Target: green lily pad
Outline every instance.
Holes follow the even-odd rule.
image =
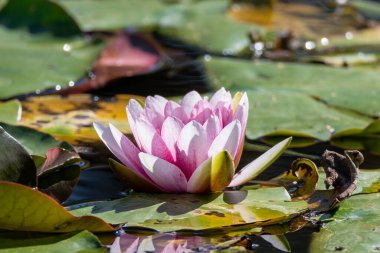
[[[0,64],[3,66],[0,71],[0,99],[6,99],[12,97],[30,93],[40,93],[46,90],[53,90],[57,91],[68,87],[74,82],[83,76],[86,72],[99,53],[102,44],[93,40],[82,37],[80,32],[73,19],[62,10],[55,2],[39,0],[22,2],[14,1],[9,1],[0,12],[0,56],[1,54]]]
[[[374,53],[344,53],[342,54],[329,54],[323,55],[307,56],[302,59],[306,61],[311,62],[323,63],[325,64],[337,67],[355,67],[359,66],[362,67],[366,67],[376,65],[380,57]]]
[[[213,230],[223,230],[238,226],[258,226],[275,223],[288,220],[296,216],[305,211],[307,205],[304,201],[294,202],[290,202],[290,196],[284,188],[280,187],[245,191],[228,191],[223,193],[213,194],[154,194],[132,193],[125,198],[112,201],[101,202],[87,207],[77,209],[70,211],[75,215],[94,215],[103,219],[112,224],[120,224],[125,223],[125,228],[134,230],[147,229],[152,229],[159,232],[180,231],[184,232],[189,231],[205,232]]]
[[[234,55],[239,54],[248,49],[250,44],[249,33],[252,32],[257,34],[261,34],[265,36],[266,30],[258,25],[252,24],[248,24],[234,20],[226,15],[228,7],[228,1],[212,0],[214,1],[203,1],[178,4],[166,9],[166,11],[160,20],[159,26],[157,30],[159,34],[185,42],[193,46],[212,52]]]
[[[372,122],[373,118],[379,115],[380,104],[376,94],[380,92],[380,88],[373,84],[380,82],[379,76],[375,72],[355,70],[336,69],[320,66],[313,66],[285,63],[253,62],[244,60],[228,59],[214,57],[204,61],[210,82],[217,88],[223,86],[229,89],[247,91],[250,101],[250,108],[252,113],[249,119],[247,130],[247,136],[251,139],[256,139],[264,136],[268,139],[279,136],[287,136],[292,135],[305,139],[309,139],[309,144],[315,139],[326,141],[340,132],[350,129],[364,129]],[[300,144],[308,144],[304,139]]]
[[[380,5],[378,2],[365,0],[356,0],[351,3],[359,12],[360,13],[366,17],[368,17],[376,19],[380,19]]]
[[[25,28],[32,33],[39,33],[47,31],[51,32],[54,36],[65,37],[75,36],[81,34],[80,30],[74,19],[73,19],[65,12],[63,8],[51,1],[43,0],[37,0],[33,1],[8,1],[6,5],[0,10],[0,23],[10,28]]]
[[[25,31],[21,30],[8,29],[0,25],[0,55],[1,53],[0,64],[3,66],[0,71],[0,99],[3,99],[29,93],[39,93],[49,89],[60,90],[69,87],[71,83],[82,77],[90,67],[91,63],[95,60],[100,50],[100,44],[92,41],[81,38],[54,38],[44,34],[33,35]]]
[[[152,31],[164,36],[177,40],[208,51],[229,54],[238,54],[248,49],[250,43],[249,34],[252,31],[265,36],[266,30],[258,25],[252,24],[248,24],[234,20],[225,14],[229,6],[229,1],[214,0],[208,1],[191,1],[187,2],[183,1],[174,3],[166,3],[158,1],[140,1],[136,0],[122,1],[96,1],[92,0],[78,1],[69,0],[59,2],[70,13],[77,19],[83,30],[112,30],[124,28],[130,26]],[[104,15],[109,11],[113,15]]]
[[[245,60],[237,60],[213,57],[210,61],[203,61],[209,73],[209,78],[216,87],[224,86],[228,88],[238,89],[263,88],[271,87],[279,90],[296,91],[324,101],[329,105],[375,117],[380,116],[380,102],[376,99],[380,88],[374,85],[380,81],[379,75],[375,72],[350,69],[339,69],[316,65],[312,65],[288,63],[277,63],[261,61],[254,62]]]
[[[380,192],[380,169],[372,170],[367,170],[361,169],[359,175],[359,181],[356,189],[353,194],[366,193],[373,193]]]
[[[9,125],[4,123],[0,123],[0,127],[1,127],[19,141],[22,146],[27,150],[30,155],[45,156],[45,152],[49,149],[55,147],[62,148],[73,151],[73,147],[66,142],[57,140],[48,134],[37,131],[28,127],[20,126]]]
[[[364,149],[376,154],[380,154],[380,120],[375,120],[369,125],[363,129],[352,129],[348,130],[335,134],[331,140],[332,144],[343,148],[348,147],[352,149]]]
[[[57,233],[62,232],[70,232],[84,230],[88,230],[94,232],[104,232],[113,231],[113,227],[109,225],[99,218],[92,216],[86,216],[78,217],[74,216],[67,211],[54,200],[48,196],[31,188],[18,184],[10,182],[0,181],[0,206],[2,207],[0,210],[0,229],[20,231],[51,232]]]
[[[32,187],[36,186],[36,167],[33,160],[23,146],[0,126],[0,180],[15,182],[26,185],[32,186]]]
[[[361,50],[365,49],[367,52],[369,49],[378,50],[379,48],[379,44],[380,40],[378,35],[380,30],[380,26],[376,26],[356,31],[348,30],[347,32],[329,37],[329,46],[324,46],[318,45],[323,49],[336,49],[348,51],[353,50],[358,51],[356,50]]]
[[[247,90],[247,94],[251,102],[250,107],[251,114],[248,121],[246,133],[247,137],[252,140],[262,137],[270,143],[278,142],[278,139],[293,135],[296,142],[292,142],[291,146],[303,146],[315,143],[315,139],[326,141],[331,138],[333,130],[337,131],[355,128],[364,128],[371,122],[366,119],[359,117],[358,118],[331,108],[320,102],[304,94],[296,92],[268,88],[264,89],[259,88],[254,90]]]
[[[27,253],[34,252],[47,253],[51,252],[62,253],[70,252],[75,253],[99,253],[107,251],[101,244],[96,236],[86,230],[81,232],[76,232],[59,235],[38,235],[24,234],[0,233],[0,253]]]
[[[10,124],[14,124],[18,122],[16,121],[19,121],[21,117],[21,113],[22,109],[21,104],[18,100],[12,100],[2,103],[0,103],[0,122],[4,122]]]
[[[71,0],[65,0],[63,1],[59,0],[58,3],[66,9],[68,13],[74,17],[77,21],[82,30],[86,31],[101,30],[118,30],[128,26],[132,26],[144,29],[151,29],[158,23],[163,11],[166,6],[163,2],[154,0],[145,0],[147,1],[133,0],[100,1],[88,0],[81,1]],[[112,13],[112,15],[108,15],[108,13]]]
[[[311,244],[309,248],[309,253],[330,252],[335,252],[340,251],[349,253],[352,252],[376,252],[380,248],[380,244],[379,240],[380,236],[380,218],[379,214],[380,206],[380,197],[379,193],[372,193],[374,194],[357,195],[350,198],[342,203],[337,211],[332,217],[333,221],[328,223],[317,233],[313,233]]]

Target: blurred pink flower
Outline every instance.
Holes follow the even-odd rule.
[[[163,192],[176,193],[188,192],[192,193],[221,191],[228,186],[235,186],[243,184],[250,180],[269,165],[276,158],[283,152],[290,142],[290,138],[280,143],[256,160],[249,164],[235,175],[235,169],[239,162],[242,153],[248,116],[249,103],[246,93],[239,92],[233,96],[223,88],[215,93],[210,99],[201,96],[195,91],[190,92],[184,96],[181,102],[170,101],[160,96],[147,96],[144,109],[137,100],[131,99],[127,108],[128,121],[137,146],[111,124],[105,126],[99,123],[94,123],[94,127],[102,140],[111,151],[123,164],[132,180],[137,180],[142,184]]]

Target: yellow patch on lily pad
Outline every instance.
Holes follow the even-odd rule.
[[[131,133],[126,117],[126,106],[131,98],[143,101],[142,97],[127,95],[119,95],[111,99],[104,100],[95,98],[90,95],[82,94],[80,95],[73,95],[66,97],[56,95],[30,98],[22,102],[23,111],[21,120],[18,124],[26,126],[51,134],[57,138],[68,142],[72,144],[85,143],[90,143],[100,140],[92,126],[92,122],[111,123],[120,129],[126,134]]]

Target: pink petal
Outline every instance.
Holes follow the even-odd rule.
[[[173,101],[168,101],[168,102],[165,107],[164,111],[165,113],[165,117],[169,117],[170,116],[175,117],[179,119],[185,124],[189,121],[182,107],[177,103]]]
[[[145,152],[173,163],[173,158],[170,152],[165,143],[160,135],[152,125],[144,120],[136,120],[136,134],[141,143],[141,149]]]
[[[202,125],[195,121],[191,121],[183,127],[177,142],[177,164],[182,170],[185,174],[188,179],[193,172],[201,163],[207,159],[207,152],[208,148],[205,144],[205,140],[207,140],[207,135]]]
[[[164,114],[166,103],[168,102],[167,99],[157,95],[153,96],[155,97],[148,96],[146,99],[145,104],[145,113],[147,118],[152,125],[157,129],[161,129],[162,124],[165,118],[165,112]]]
[[[180,134],[181,131],[184,125],[180,120],[173,117],[167,117],[163,123],[161,131],[161,136],[163,140],[168,148],[174,159],[175,162],[176,160],[176,143],[179,138]]]
[[[192,91],[186,94],[181,102],[181,105],[187,117],[189,117],[193,108],[198,101],[202,100],[202,98],[199,94],[199,93],[195,91]]]
[[[175,165],[164,160],[149,154],[141,152],[139,155],[140,160],[146,172],[153,182],[157,184],[162,189],[167,192],[175,193],[186,192],[187,185],[187,181],[185,176],[181,170]]]
[[[221,122],[220,124],[219,118],[214,115],[211,115],[209,119],[203,125],[206,132],[207,138],[207,147],[209,147],[220,132],[222,128],[221,127]]]
[[[121,249],[120,242],[120,237],[116,237],[113,243],[110,248],[110,253],[123,253]]]
[[[220,102],[215,106],[214,111],[214,113],[220,118],[222,123],[222,127],[224,127],[230,123],[233,119],[233,114],[232,105],[230,104],[225,104],[224,102]]]
[[[126,109],[127,113],[128,122],[131,130],[135,138],[137,145],[138,145],[140,149],[141,147],[140,141],[135,137],[137,136],[136,133],[135,128],[136,120],[140,118],[142,114],[143,115],[144,115],[144,111],[141,105],[135,99],[131,99]]]
[[[243,131],[242,134],[244,135],[247,123],[248,118],[249,104],[248,98],[246,93],[244,92],[241,98],[236,111],[235,115],[235,119],[239,120],[241,123]]]
[[[212,143],[208,151],[208,157],[211,157],[224,150],[226,150],[230,153],[232,157],[235,157],[237,151],[239,147],[239,141],[241,133],[241,125],[239,121],[238,120],[234,120],[222,130]]]
[[[190,114],[190,120],[195,120],[201,124],[202,124],[209,118],[212,113],[212,111],[208,101],[202,99],[195,104]]]
[[[176,253],[175,245],[174,241],[170,241],[169,243],[165,245],[166,246],[162,249],[161,253]]]
[[[111,127],[108,127],[96,122],[93,123],[94,127],[97,133],[101,139],[111,152],[124,164],[134,172],[139,175],[140,175],[145,178],[145,173],[141,173],[140,165],[136,165],[133,151],[134,151],[133,147],[128,147],[132,150],[132,154],[128,155],[124,152],[121,146],[121,141],[120,136],[115,137],[119,137],[117,141],[110,128]]]
[[[109,127],[114,138],[118,146],[122,151],[127,159],[128,159],[128,163],[124,163],[127,167],[139,169],[140,173],[146,176],[145,172],[141,166],[138,155],[140,151],[128,138],[113,125],[109,123]]]
[[[248,118],[249,104],[248,98],[246,93],[244,92],[239,102],[235,115],[235,119],[239,120],[241,122],[242,130],[239,142],[239,149],[237,154],[235,157],[235,164],[236,168],[239,163],[243,149],[245,137],[246,127]]]
[[[137,237],[126,249],[126,250],[121,253],[133,253],[137,252],[138,247],[140,242],[139,239],[141,238]]]
[[[230,92],[227,92],[223,86],[221,89],[220,89],[211,97],[210,102],[211,108],[213,108],[214,109],[221,101],[222,103],[223,104],[231,104],[232,99],[231,96]]]
[[[123,233],[121,236],[117,237],[111,246],[110,253],[134,253],[137,251],[140,239],[138,236],[127,234]]]

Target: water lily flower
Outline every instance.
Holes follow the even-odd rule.
[[[138,101],[131,99],[127,107],[127,113],[128,121],[134,137],[136,145],[113,125],[105,126],[99,123],[94,123],[94,127],[101,139],[110,150],[123,164],[110,160],[111,167],[122,180],[127,182],[131,188],[141,191],[155,191],[173,193],[181,193],[186,192],[193,193],[222,191],[226,187],[239,186],[249,181],[270,165],[289,145],[291,138],[286,139],[269,150],[257,159],[244,167],[239,172],[235,174],[243,149],[249,106],[247,93],[238,92],[232,97],[230,93],[223,88],[215,93],[210,99],[201,96],[196,91],[192,91],[185,95],[180,103],[168,100],[158,95],[146,97],[144,109]]]

